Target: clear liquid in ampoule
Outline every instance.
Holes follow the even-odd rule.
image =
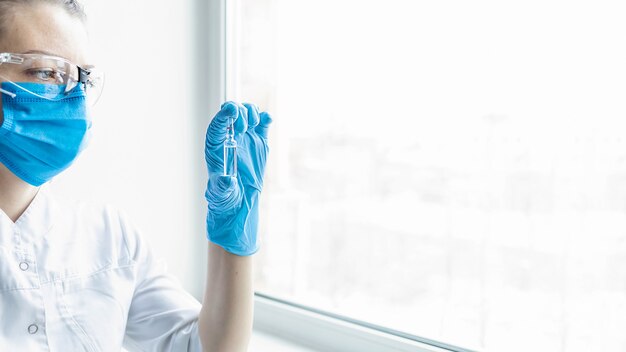
[[[237,144],[233,136],[233,126],[231,123],[228,128],[227,138],[224,143],[224,176],[235,176],[236,178],[237,172],[237,151],[236,153]]]

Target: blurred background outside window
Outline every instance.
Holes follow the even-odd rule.
[[[486,351],[626,351],[626,137],[624,131],[626,84],[626,24],[623,20],[625,5],[615,1],[532,1],[517,2],[479,1],[235,0],[228,6],[228,98],[254,102],[276,116],[270,139],[271,150],[261,208],[263,248],[257,256],[256,288],[259,292],[443,342]]]

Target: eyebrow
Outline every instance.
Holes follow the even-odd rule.
[[[71,62],[72,61],[63,56],[58,54],[42,50],[30,50],[23,53],[24,54],[41,54],[49,56],[54,56],[59,57]],[[85,69],[93,68],[96,66],[92,65],[77,65]]]
[[[64,56],[58,54],[45,51],[41,50],[31,50],[24,52],[24,54],[41,54],[50,56],[54,56],[63,58],[67,60],[67,58],[63,57]]]

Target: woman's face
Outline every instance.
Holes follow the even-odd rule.
[[[89,62],[88,53],[88,39],[85,26],[81,20],[68,14],[61,6],[49,4],[39,5],[16,5],[13,16],[4,25],[4,34],[0,41],[0,52],[21,53],[40,53],[64,58],[80,66],[88,66]],[[2,102],[0,98],[0,126],[3,121]]]

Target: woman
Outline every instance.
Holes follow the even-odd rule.
[[[208,273],[204,299],[202,305],[186,293],[153,256],[149,246],[127,219],[112,208],[80,204],[61,204],[41,186],[68,167],[88,144],[90,133],[89,101],[98,99],[102,76],[89,63],[83,10],[75,0],[0,0],[0,111],[0,278],[0,350],[5,351],[118,351],[123,347],[132,351],[244,351],[247,347],[252,325],[252,255],[258,250],[257,239],[258,203],[267,153],[267,133],[271,117],[250,104],[225,103],[208,126],[205,150],[209,179],[205,195],[207,200]],[[229,124],[233,119],[238,152],[236,177],[222,176],[224,168],[223,146]]]

